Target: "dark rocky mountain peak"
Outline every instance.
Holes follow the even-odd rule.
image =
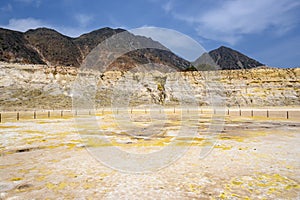
[[[195,62],[191,63],[175,54],[158,42],[146,37],[133,34],[123,29],[114,29],[107,27],[89,32],[75,38],[68,37],[60,33],[53,29],[45,28],[40,28],[28,30],[24,33],[0,28],[0,61],[21,63],[44,64],[55,66],[59,65],[79,67],[90,52],[102,42],[108,38],[117,34],[122,34],[120,44],[109,44],[118,48],[123,48],[128,49],[129,44],[131,51],[116,59],[108,69],[113,70],[126,70],[150,63],[155,63],[162,67],[167,66],[179,71],[196,70],[195,67],[199,70],[234,69],[246,69],[261,66],[261,63],[244,55],[239,52],[224,46],[218,48],[200,56]],[[101,59],[105,60],[110,52],[104,52],[104,55],[100,55]]]
[[[209,54],[211,57],[221,69],[247,69],[254,68],[260,66],[264,65],[263,64],[237,51],[227,47],[223,46],[222,46],[217,49],[210,51]]]
[[[75,66],[80,66],[81,56],[80,52],[70,37],[63,35],[56,31],[52,29],[44,28],[37,28],[39,29],[30,30],[24,33],[24,37],[30,44],[39,54],[42,57],[43,61],[49,65],[56,65]]]
[[[235,69],[249,69],[257,67],[264,65],[263,64],[237,51],[227,47],[223,46],[220,47],[207,53],[202,54],[194,63],[193,61],[194,67],[195,65],[198,70],[219,70],[219,69],[223,70],[230,69],[230,70]]]

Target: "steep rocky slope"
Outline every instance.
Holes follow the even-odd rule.
[[[74,44],[79,48],[81,52],[82,58],[86,57],[98,44],[102,42],[106,39],[118,33],[125,31],[124,29],[113,29],[107,27],[93,31],[89,33],[84,34],[78,37],[73,39]]]
[[[127,33],[126,37],[122,38],[125,42],[132,44],[136,43],[136,45],[141,44],[156,47],[158,49],[144,49],[132,51],[115,60],[115,61],[112,65],[117,70],[127,70],[143,64],[155,61],[156,63],[176,68],[178,70],[184,70],[192,65],[189,62],[173,53],[168,49],[159,43],[143,36],[136,36],[122,29],[118,29],[104,28],[87,33],[75,38],[71,38],[61,34],[54,30],[46,28],[37,28],[39,29],[30,30],[24,33],[5,29],[0,29],[0,60],[5,62],[18,63],[46,64],[49,66],[69,66],[80,67],[83,61],[86,57],[95,47],[106,39],[116,34],[123,32]],[[126,41],[129,37],[130,40]]]
[[[0,28],[0,61],[10,62],[27,63],[40,64],[44,64],[41,57],[40,56],[30,44],[23,36],[22,32],[12,31]]]
[[[114,29],[106,27],[82,35],[76,38],[71,38],[61,34],[54,30],[46,28],[40,28],[28,31],[24,33],[5,29],[0,29],[0,61],[15,63],[22,63],[43,64],[45,63],[49,66],[70,66],[79,67],[88,54],[100,43],[110,37],[119,33],[127,32],[128,36],[124,37],[123,40],[131,39],[126,42],[132,44],[133,43],[156,47],[151,49],[143,49],[130,52],[115,60],[111,67],[117,70],[128,70],[137,66],[147,64],[150,62],[154,62],[158,64],[165,65],[180,71],[188,71],[195,70],[194,66],[198,67],[198,70],[208,70],[215,69],[210,66],[212,60],[218,65],[218,69],[245,69],[257,67],[263,64],[242,54],[232,49],[223,46],[199,57],[195,62],[191,63],[175,54],[159,43],[148,38],[131,34],[123,29]],[[208,54],[211,58],[207,60]]]
[[[25,39],[30,43],[41,56],[46,64],[50,65],[54,65],[75,66],[79,66],[81,62],[81,55],[79,50],[71,38],[63,35],[54,30],[45,28],[38,28],[40,29],[26,31],[24,35]]]
[[[200,105],[207,105],[211,103],[209,99],[209,79],[216,81],[220,95],[227,106],[281,106],[300,105],[300,68],[286,69],[258,68],[260,69],[242,70],[228,70],[205,72],[187,72],[163,73],[153,72],[152,74],[115,72],[112,71],[96,75],[98,85],[98,89],[96,95],[96,107],[109,106],[112,98],[118,98],[124,94],[128,94],[127,90],[132,89],[130,104],[135,105],[146,103],[150,103],[168,105],[178,104],[185,101],[188,102],[191,93]],[[0,66],[0,110],[7,109],[34,109],[43,108],[47,109],[60,108],[72,108],[71,89],[78,73],[78,69],[65,67],[46,67],[42,65],[18,65],[3,63]],[[180,84],[179,80],[184,80],[186,84]]]
[[[198,67],[199,70],[211,70],[220,69],[224,70],[241,69],[249,69],[261,66],[263,66],[263,64],[237,51],[227,47],[222,46],[217,49],[213,50],[208,53],[205,53],[198,58],[194,63],[193,61],[193,65]]]

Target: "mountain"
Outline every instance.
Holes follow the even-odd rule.
[[[0,61],[9,62],[27,63],[38,64],[45,64],[37,51],[30,44],[24,37],[24,34],[20,32],[8,30],[6,29],[0,28]]]
[[[199,70],[207,70],[220,69],[224,70],[229,69],[229,70],[236,69],[249,69],[261,66],[263,66],[263,64],[237,51],[227,47],[222,46],[217,49],[213,50],[208,53],[205,53],[200,56],[193,64],[195,67],[196,65]]]
[[[74,38],[73,41],[75,45],[79,48],[81,54],[81,58],[84,59],[97,45],[113,35],[126,31],[127,30],[121,29],[113,29],[106,27],[105,28],[99,29],[82,35],[77,38]]]
[[[209,54],[209,53],[204,52],[197,60],[193,62],[193,64],[196,68],[197,70],[202,71],[218,70],[221,69],[212,58]]]
[[[128,70],[142,64],[147,64],[150,62],[154,62],[161,66],[166,65],[180,71],[190,67],[191,63],[176,55],[158,42],[151,40],[153,39],[140,36],[136,36],[123,29],[113,29],[106,27],[82,35],[76,38],[72,38],[64,35],[54,30],[46,28],[40,28],[28,31],[24,33],[5,29],[0,29],[0,61],[21,63],[44,64],[51,66],[59,66],[57,65],[80,67],[80,66],[86,57],[97,45],[113,35],[124,32],[125,38],[121,38],[124,40],[124,44],[136,45],[136,47],[141,47],[145,44],[154,48],[134,50],[129,52],[126,54],[115,59],[111,65],[109,70]],[[102,59],[110,55],[100,55]],[[120,47],[116,43],[116,49]]]
[[[239,52],[227,47],[222,46],[217,49],[210,51],[209,54],[211,57],[216,63],[218,65],[223,69],[247,69],[254,68],[260,66],[264,65],[263,64]]]
[[[96,55],[103,63],[96,63],[101,67],[106,61],[110,61],[111,56],[110,51],[112,47],[117,52],[121,50],[131,51],[119,57],[113,58],[113,61],[106,70],[131,70],[138,66],[144,66],[149,67],[146,64],[152,63],[150,67],[158,67],[160,70],[166,66],[176,71],[189,71],[195,70],[195,66],[200,70],[231,69],[247,69],[264,65],[259,62],[242,54],[239,52],[224,46],[201,55],[195,62],[191,63],[175,54],[158,42],[146,37],[134,35],[123,29],[114,29],[106,27],[82,35],[76,38],[72,38],[64,35],[52,29],[44,28],[38,28],[33,30],[29,30],[24,33],[16,31],[0,28],[0,61],[16,63],[37,64],[46,64],[50,66],[67,66],[80,67],[83,62],[89,53],[99,44],[108,38],[117,34],[122,34],[121,40],[114,44],[110,44],[110,48],[108,51],[102,50],[100,55]],[[145,46],[152,48],[138,49]]]
[[[44,62],[50,65],[78,66],[80,65],[81,61],[81,55],[80,51],[77,47],[72,38],[63,35],[54,30],[45,28],[39,28],[34,30],[30,30],[24,33],[24,37],[34,48],[42,58]]]
[[[115,59],[113,63],[111,63],[108,70],[120,70],[122,71],[132,69],[138,66],[141,68],[141,66],[150,63],[154,63],[160,65],[160,66],[165,65],[172,68],[177,71],[179,70],[181,71],[186,69],[190,67],[191,63],[180,57],[176,55],[164,46],[158,42],[146,37],[142,36],[134,35],[130,33],[123,29],[104,28],[82,35],[79,37],[74,39],[74,42],[80,50],[83,58],[85,58],[98,44],[102,42],[106,39],[116,34],[122,35],[118,39],[119,44],[110,45],[110,50],[120,51],[121,48],[125,51],[128,51],[128,42],[132,48],[137,48],[146,46],[149,47],[154,47],[152,48],[145,48],[131,51],[118,58]],[[97,55],[103,60],[107,59],[108,55]],[[113,42],[112,40],[109,42]]]

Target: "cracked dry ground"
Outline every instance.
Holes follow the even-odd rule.
[[[199,153],[203,147],[211,145],[211,141],[205,140],[203,134],[209,125],[210,121],[210,116],[203,114],[198,121],[189,122],[188,126],[197,126],[199,133],[196,138],[177,138],[178,146],[191,144],[188,151],[178,160],[165,168],[148,173],[137,174],[120,172],[107,167],[96,160],[84,146],[82,139],[76,130],[76,126],[72,117],[2,122],[0,126],[0,145],[1,150],[0,165],[0,191],[1,199],[299,199],[300,191],[299,183],[300,179],[299,161],[300,125],[299,121],[261,118],[226,117],[223,132],[217,135],[216,143],[210,154],[203,159],[199,159]],[[102,121],[100,129],[108,133],[112,145],[124,150],[135,151],[152,151],[165,146],[175,137],[176,131],[180,126],[180,116],[169,113],[162,134],[145,140],[125,134],[115,123],[112,113],[104,113],[104,115],[97,115],[97,119]],[[141,115],[131,119],[141,126],[149,123],[149,119]],[[104,145],[98,144],[97,148],[108,148]]]

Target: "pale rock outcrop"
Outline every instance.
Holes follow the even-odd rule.
[[[96,107],[109,106],[112,104],[116,106],[137,106],[141,104],[149,103],[163,105],[174,105],[181,104],[188,105],[197,102],[198,105],[209,105],[213,104],[216,97],[220,98],[225,106],[283,106],[300,105],[300,68],[286,69],[264,68],[247,70],[230,70],[198,72],[185,72],[163,73],[156,71],[148,73],[115,72],[111,71],[104,73],[87,72],[88,76],[93,77],[96,81],[97,89],[94,94]],[[70,109],[72,106],[72,87],[75,91],[77,86],[73,86],[77,79],[78,69],[69,67],[51,67],[40,65],[25,65],[0,63],[0,100],[1,110],[24,109]]]

